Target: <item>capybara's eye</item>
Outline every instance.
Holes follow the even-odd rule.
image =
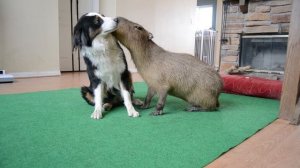
[[[140,26],[137,26],[136,24],[135,29],[139,30],[143,30],[144,29]]]

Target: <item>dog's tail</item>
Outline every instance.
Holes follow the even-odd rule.
[[[81,94],[83,99],[86,100],[87,103],[93,106],[94,106],[95,102],[94,101],[94,95],[92,91],[89,87],[84,86],[82,87],[81,88]]]

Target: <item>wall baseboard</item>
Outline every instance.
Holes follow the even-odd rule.
[[[8,73],[14,76],[16,78],[20,78],[35,77],[40,77],[53,76],[57,76],[61,75],[61,72],[59,71],[41,71],[37,72],[18,72]]]

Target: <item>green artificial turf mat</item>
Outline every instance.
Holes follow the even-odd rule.
[[[157,99],[152,100],[152,108],[145,110],[137,109],[142,116],[138,118],[128,117],[125,107],[116,108],[106,114],[102,120],[93,120],[89,117],[94,108],[88,105],[81,97],[78,89],[65,89],[67,90],[50,91],[20,94],[0,95],[0,168],[44,168],[49,167],[70,168],[151,168],[198,168],[206,165],[231,148],[239,144],[278,117],[279,101],[275,100],[243,96],[227,94],[222,94],[220,98],[220,107],[218,112],[185,112],[186,102],[170,96],[168,97],[165,109],[165,116],[150,116]],[[144,83],[135,83],[136,97],[143,98],[146,93],[146,87]]]

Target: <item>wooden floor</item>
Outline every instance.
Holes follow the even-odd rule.
[[[278,119],[274,122],[256,134],[228,152],[224,154],[206,167],[211,168],[245,168],[243,167],[264,168],[300,168],[300,127],[298,126],[289,125],[287,121]],[[16,79],[15,83],[10,83],[0,84],[0,94],[20,93],[29,92],[61,89],[78,87],[89,84],[86,73],[64,73],[60,76],[54,77],[32,78]],[[142,81],[138,74],[134,74],[133,77],[134,81]]]

